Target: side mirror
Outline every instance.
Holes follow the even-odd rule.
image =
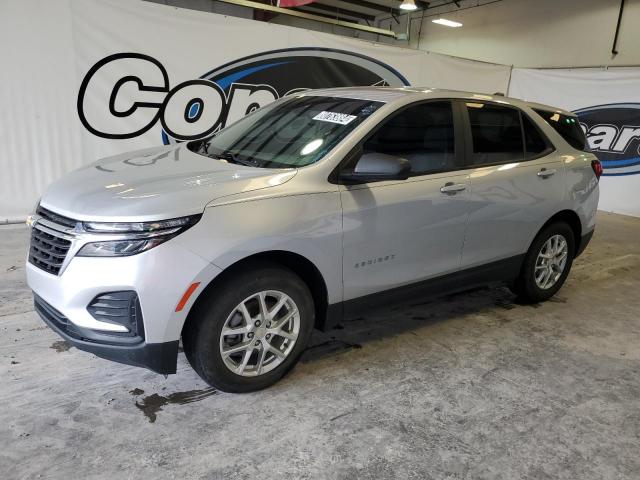
[[[391,155],[374,152],[363,153],[352,171],[345,171],[340,174],[340,182],[346,184],[358,184],[390,180],[404,180],[408,178],[411,172],[411,163],[406,159]]]

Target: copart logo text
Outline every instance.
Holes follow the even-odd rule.
[[[589,148],[600,160],[604,169],[603,175],[610,176],[619,176],[640,174],[640,104],[634,103],[602,105],[576,110],[581,125],[586,134]]]
[[[100,60],[88,71],[81,84],[77,104],[78,114],[85,128],[97,136],[113,139],[124,139],[138,136],[146,132],[159,122],[162,127],[163,143],[170,143],[174,140],[190,140],[204,137],[251,112],[283,96],[308,89],[373,85],[408,86],[408,81],[392,67],[366,56],[339,50],[319,48],[296,48],[271,51],[243,58],[211,70],[200,78],[183,82],[171,87],[167,70],[156,58],[138,53],[118,53]]]

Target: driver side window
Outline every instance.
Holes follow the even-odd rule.
[[[397,156],[407,159],[411,165],[412,175],[419,175],[457,169],[461,167],[456,158],[452,103],[448,101],[437,101],[424,103],[406,108],[388,119],[363,146],[364,152],[377,152]]]

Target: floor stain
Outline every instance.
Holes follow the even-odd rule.
[[[311,360],[320,358],[338,352],[347,351],[353,349],[362,349],[362,344],[348,342],[331,336],[331,339],[324,342],[309,346],[305,349],[302,362],[306,362]]]
[[[59,353],[67,351],[72,347],[72,345],[64,340],[60,340],[53,343],[50,347],[50,348],[55,350]]]
[[[512,302],[508,300],[497,300],[494,304],[496,307],[500,307],[506,310],[511,310],[516,308],[516,305]]]
[[[526,299],[527,298],[516,297],[514,300],[514,304],[519,306],[523,306],[535,309],[541,308],[543,306],[541,303],[537,302],[532,302]]]
[[[338,346],[344,349],[350,349],[352,348],[357,349],[361,349],[362,345],[360,344],[348,342],[344,340],[338,339],[332,336],[330,340],[307,348],[307,350],[312,350],[318,348],[322,349],[323,347],[330,346]]]
[[[163,407],[169,404],[175,404],[182,405],[202,400],[210,396],[220,393],[211,387],[206,389],[186,391],[182,392],[176,392],[165,396],[155,393],[151,395],[144,397],[141,402],[136,401],[135,406],[143,412],[151,424],[156,421],[158,412],[163,410]],[[133,391],[140,389],[134,389]]]
[[[351,414],[354,411],[350,411],[343,413],[332,418],[328,421],[332,422],[336,420]]]
[[[143,390],[139,388],[135,388],[131,390],[130,389],[129,393],[135,396],[138,396],[144,393],[144,390]]]
[[[547,300],[547,301],[557,303],[567,303],[567,299],[565,297],[561,297],[561,296],[556,295]]]

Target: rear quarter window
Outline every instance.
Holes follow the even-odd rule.
[[[539,115],[574,148],[581,150],[586,150],[586,137],[576,117],[539,109],[533,109]]]

